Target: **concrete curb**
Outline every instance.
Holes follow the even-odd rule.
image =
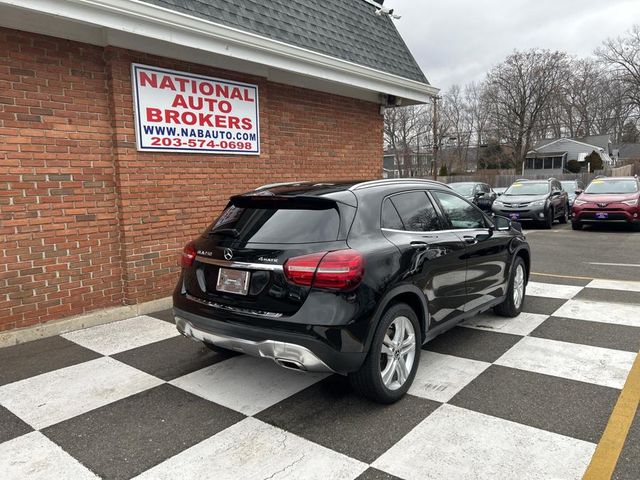
[[[134,305],[121,306],[98,310],[88,313],[62,319],[21,329],[0,333],[0,348],[11,346],[39,339],[62,334],[94,326],[113,322],[170,308],[172,307],[172,297],[166,297],[159,299]]]

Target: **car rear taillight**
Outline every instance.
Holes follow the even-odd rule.
[[[362,255],[354,250],[340,250],[327,253],[322,252],[291,258],[284,264],[284,273],[288,280],[296,284],[321,288],[341,290],[350,290],[358,286],[364,275],[364,261]]]
[[[189,242],[184,248],[181,257],[181,266],[188,267],[192,266],[196,257],[196,251],[195,246],[193,242]]]
[[[320,262],[327,252],[319,252],[313,254],[295,257],[288,259],[284,265],[284,273],[288,280],[298,285],[311,286],[313,281],[314,275]]]

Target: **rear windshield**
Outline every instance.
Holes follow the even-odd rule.
[[[634,193],[638,191],[638,187],[637,182],[633,179],[594,179],[589,185],[585,191],[585,193],[598,194],[619,194]]]
[[[335,205],[326,204],[322,205],[314,205],[310,208],[276,207],[272,205],[242,206],[230,205],[211,226],[208,230],[208,234],[218,234],[235,238],[247,243],[277,243],[282,244],[327,242],[337,240],[340,226],[340,218],[338,209]]]
[[[513,184],[505,191],[504,195],[510,196],[521,195],[541,195],[545,194],[549,192],[549,186],[547,182],[533,183],[535,182],[517,182]]]

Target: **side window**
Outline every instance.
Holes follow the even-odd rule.
[[[433,195],[437,198],[440,203],[445,214],[449,219],[453,228],[459,229],[486,228],[485,216],[475,207],[466,201],[454,195],[445,192],[433,191]]]
[[[432,231],[441,229],[440,220],[436,211],[429,198],[425,192],[411,192],[392,196],[391,201],[400,215],[405,230],[412,231]]]
[[[404,226],[400,217],[397,211],[391,202],[392,201],[388,198],[384,200],[382,208],[381,224],[382,228],[385,228],[397,230],[404,230]]]

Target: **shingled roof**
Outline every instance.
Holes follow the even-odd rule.
[[[144,2],[271,39],[412,80],[427,84],[427,80],[390,18],[386,15],[375,15],[376,7],[366,0],[157,0],[143,0]]]

